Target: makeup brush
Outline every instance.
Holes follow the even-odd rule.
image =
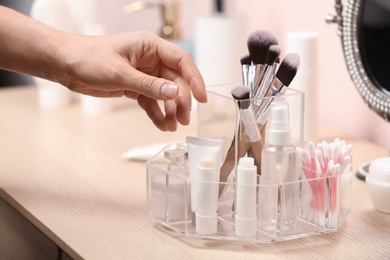
[[[274,65],[277,59],[278,59],[281,52],[281,49],[279,45],[271,45],[268,50],[268,51],[264,68],[264,72],[262,77],[258,88],[257,89],[257,93],[254,93],[254,97],[263,97],[267,88],[271,82],[275,74],[274,67]]]
[[[255,71],[254,88],[252,92],[253,93],[256,93],[258,87],[261,79],[268,52],[269,46],[277,44],[277,40],[272,33],[265,30],[256,30],[250,34],[247,40],[247,44],[250,57],[255,67]]]
[[[284,94],[286,90],[286,87],[288,87],[294,78],[296,74],[300,64],[300,59],[298,54],[294,53],[289,53],[283,60],[278,69],[274,78],[267,88],[266,92],[264,97],[270,97],[263,100],[260,105],[256,110],[256,121],[263,126],[268,118],[270,105],[275,99],[276,101],[277,96]]]
[[[283,60],[278,69],[276,73],[275,78],[273,81],[271,85],[277,87],[279,93],[283,91],[283,87],[285,86],[289,86],[292,81],[296,75],[300,64],[300,58],[298,54],[296,53],[290,53],[286,55],[286,56]]]
[[[251,82],[253,82],[253,80],[251,80],[250,73],[251,63],[251,59],[249,53],[245,53],[245,54],[241,56],[240,60],[242,71],[242,78],[244,86],[250,87]]]
[[[260,132],[258,124],[256,122],[255,115],[251,105],[249,88],[245,86],[236,86],[230,93],[237,102],[239,109],[240,115],[244,123],[246,133],[247,133],[255,161],[258,169],[258,173],[260,174],[261,158],[261,151],[263,147],[264,143]]]
[[[249,88],[245,86],[236,86],[231,92],[232,97],[236,100],[239,108],[240,115],[243,120],[245,127],[249,137],[250,142],[255,142],[261,139],[260,133],[255,120],[254,113],[251,106],[250,95]]]

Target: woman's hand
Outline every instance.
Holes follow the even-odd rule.
[[[186,126],[190,121],[191,99],[191,91],[198,102],[206,102],[207,99],[203,80],[191,56],[185,51],[173,44],[147,32],[132,32],[114,35],[98,36],[79,36],[73,35],[65,41],[65,48],[60,48],[60,55],[66,62],[67,79],[63,84],[73,91],[84,94],[100,97],[118,97],[124,95],[133,99],[137,99],[138,103],[146,112],[149,117],[158,128],[163,131],[176,131],[178,122]],[[163,100],[165,113],[161,110],[157,100]]]

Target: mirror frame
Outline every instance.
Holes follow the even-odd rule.
[[[339,28],[339,33],[341,37],[343,50],[347,66],[351,77],[358,91],[368,106],[387,121],[390,119],[390,96],[380,89],[380,87],[375,85],[371,80],[365,69],[359,49],[359,37],[360,35],[359,28],[361,21],[362,12],[361,8],[364,6],[365,0],[349,0],[346,6],[346,10]]]

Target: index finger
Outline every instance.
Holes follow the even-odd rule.
[[[175,45],[174,44],[160,38],[162,43],[157,45],[158,55],[163,63],[167,66],[179,72],[187,82],[196,100],[203,103],[207,101],[207,96],[203,79],[200,72],[194,62],[190,54],[186,51]]]

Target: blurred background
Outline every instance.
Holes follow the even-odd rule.
[[[0,88],[3,87],[7,86],[22,85],[31,84],[34,82],[33,81],[30,77],[11,72],[5,71],[0,69]],[[30,13],[30,9],[33,2],[33,0],[2,0],[0,3],[2,5],[10,7],[19,11],[27,15]]]
[[[340,130],[352,136],[365,138],[374,142],[387,149],[390,149],[390,125],[368,108],[363,101],[350,78],[344,59],[340,38],[337,34],[337,26],[333,24],[326,24],[324,17],[329,13],[334,14],[334,0],[272,0],[228,0],[224,2],[227,15],[239,15],[245,17],[246,25],[242,30],[246,35],[255,30],[262,29],[270,31],[277,37],[283,50],[285,50],[286,34],[293,31],[313,31],[318,33],[318,51],[317,56],[318,60],[317,85],[312,87],[318,89],[318,111],[320,123]],[[128,14],[122,13],[122,8],[133,1],[119,0],[96,0],[97,8],[97,20],[105,29],[106,33],[113,33],[138,30],[146,30],[159,35],[163,21],[160,8],[150,8]],[[178,0],[180,10],[178,24],[182,33],[182,39],[191,43],[196,42],[196,20],[200,17],[210,15],[213,11],[213,1],[207,0]],[[0,85],[18,85],[31,83],[30,78],[22,77],[15,79],[16,75],[0,72]],[[11,7],[28,14],[33,0],[17,0],[7,1],[3,0],[1,4]],[[240,53],[245,51],[246,38],[242,38],[243,47]],[[149,3],[161,3],[165,1],[145,1]],[[239,57],[237,57],[237,70],[240,70],[239,63]],[[310,106],[305,108],[310,111]]]

